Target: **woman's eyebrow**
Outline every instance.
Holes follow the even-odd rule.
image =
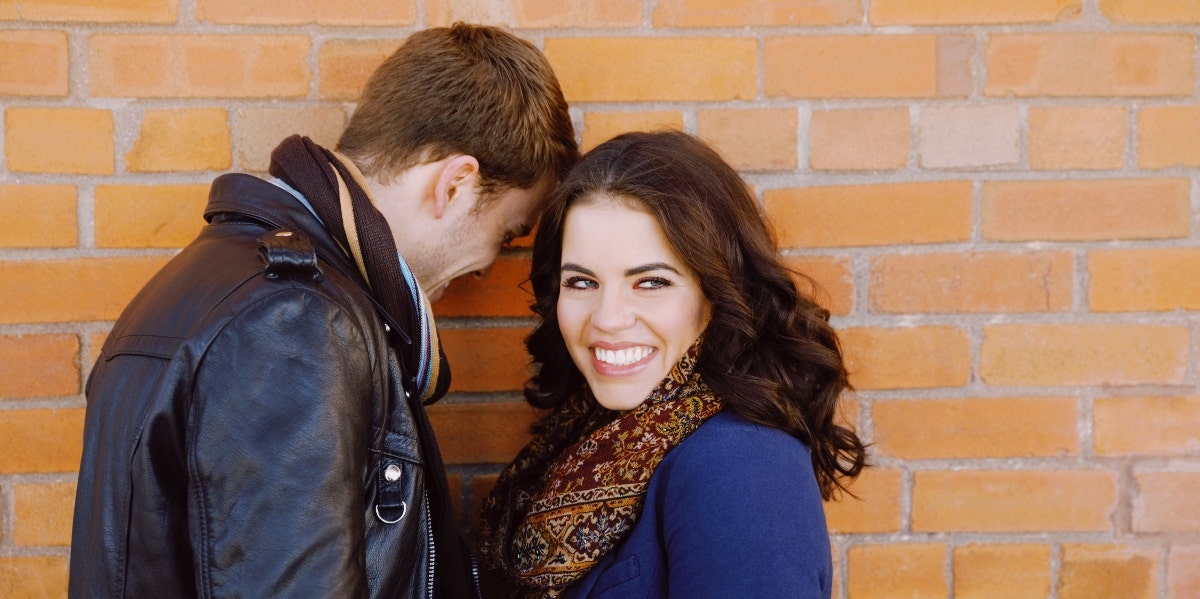
[[[579,265],[572,263],[563,263],[560,268],[560,274],[569,271],[577,272],[587,276],[596,277],[595,273]]]
[[[632,276],[656,270],[666,270],[681,276],[681,273],[676,268],[666,263],[659,262],[655,263],[650,263],[629,269],[625,271],[625,276]]]

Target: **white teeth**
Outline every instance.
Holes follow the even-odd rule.
[[[594,355],[599,360],[608,364],[619,366],[631,364],[642,360],[652,352],[652,348],[642,346],[619,350],[608,350],[600,348],[593,348]]]

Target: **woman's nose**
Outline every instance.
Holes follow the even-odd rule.
[[[616,331],[628,328],[633,325],[636,319],[632,304],[629,298],[618,290],[608,290],[600,294],[592,316],[592,325],[598,329],[608,331]]]

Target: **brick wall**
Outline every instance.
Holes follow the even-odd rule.
[[[110,325],[138,287],[199,229],[207,182],[224,170],[263,172],[272,144],[293,131],[335,141],[368,73],[412,30],[462,19],[508,25],[545,50],[561,79],[585,148],[627,129],[667,126],[695,132],[714,142],[755,187],[778,230],[786,257],[821,282],[850,357],[857,393],[847,399],[845,415],[874,446],[874,464],[853,489],[862,497],[828,505],[836,565],[836,597],[1058,597],[1184,598],[1200,596],[1200,230],[1200,92],[1197,71],[1200,5],[1193,0],[365,0],[0,0],[0,597],[62,596],[84,401],[80,390]],[[472,516],[499,468],[521,446],[532,413],[521,403],[528,296],[516,288],[529,266],[526,249],[503,255],[491,279],[456,284],[437,308],[455,373],[454,396],[432,410],[465,519]]]

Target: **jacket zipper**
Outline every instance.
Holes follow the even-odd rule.
[[[426,524],[425,530],[427,539],[429,559],[427,570],[427,576],[426,597],[429,599],[434,599],[435,577],[436,548],[432,528],[432,523],[428,495],[426,492],[423,511]]]

